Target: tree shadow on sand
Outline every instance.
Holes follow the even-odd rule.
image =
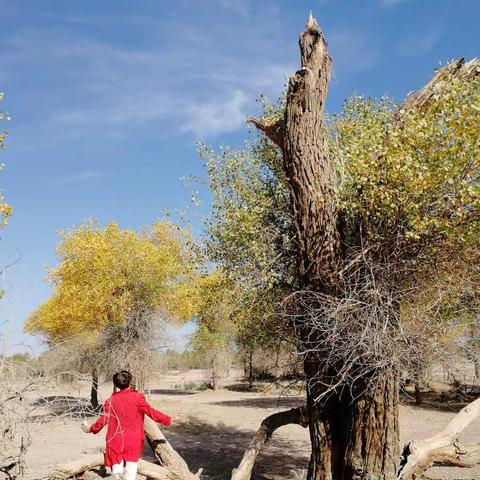
[[[191,391],[174,389],[152,389],[148,391],[145,391],[145,394],[149,393],[153,395],[167,395],[178,396],[193,395],[199,392],[194,391]]]
[[[43,422],[53,418],[62,416],[66,417],[81,418],[96,416],[101,412],[102,407],[94,408],[87,398],[64,395],[39,397],[31,403],[34,408],[29,418],[29,422]]]
[[[301,406],[305,404],[305,398],[294,396],[290,397],[286,396],[275,396],[273,397],[255,397],[236,400],[229,400],[212,402],[212,405],[228,407],[240,407],[253,408],[274,409],[283,408],[281,409],[297,407]]]
[[[243,393],[257,393],[262,391],[261,385],[257,385],[257,384],[250,385],[247,383],[237,383],[235,384],[226,385],[225,384],[224,389],[229,391]]]
[[[213,425],[206,423],[195,417],[191,417],[190,420],[164,431],[168,440],[172,445],[187,462],[192,472],[196,472],[199,468],[203,468],[202,477],[213,479],[230,479],[232,470],[238,466],[244,452],[254,435],[253,431],[243,431],[231,426],[220,423]],[[303,441],[290,441],[277,432],[263,449],[258,458],[253,471],[252,479],[286,478],[291,476],[289,471],[301,469],[307,466],[309,457],[309,444]],[[143,457],[153,462],[154,457],[150,449],[146,448]]]
[[[468,395],[462,398],[456,398],[452,399],[442,396],[442,394],[438,392],[424,392],[422,402],[423,403],[417,404],[413,396],[406,394],[401,394],[401,404],[406,405],[414,409],[444,412],[451,412],[456,413],[471,402],[479,397],[475,395]]]

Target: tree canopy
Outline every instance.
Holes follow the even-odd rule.
[[[32,333],[43,333],[51,340],[58,340],[75,334],[99,332],[109,326],[123,326],[130,316],[138,313],[159,311],[175,319],[185,320],[191,316],[195,307],[195,286],[193,280],[195,272],[195,263],[192,251],[188,246],[189,234],[168,222],[159,222],[139,233],[124,229],[112,222],[103,228],[95,221],[89,221],[83,225],[60,233],[61,242],[57,250],[59,265],[49,270],[47,278],[53,287],[52,296],[33,313],[26,322],[26,330]]]
[[[384,287],[395,290],[396,300],[406,304],[402,315],[415,309],[418,321],[439,313],[426,306],[438,303],[438,282],[441,277],[444,287],[453,257],[478,258],[478,244],[480,204],[480,138],[477,131],[480,120],[480,83],[477,77],[454,76],[454,64],[441,71],[443,89],[438,89],[428,102],[412,104],[409,100],[399,103],[387,97],[371,98],[356,96],[347,99],[341,112],[331,115],[327,124],[330,152],[335,170],[335,194],[338,225],[345,262],[340,268],[343,273],[343,288],[353,289],[359,273],[374,268],[377,282],[381,274]],[[294,261],[296,248],[292,226],[290,201],[283,169],[281,149],[271,140],[256,136],[239,149],[222,148],[218,153],[204,147],[200,150],[206,162],[213,202],[207,240],[209,257],[224,269],[225,274],[234,280],[245,295],[237,298],[245,304],[255,296],[269,294],[272,315],[279,314],[281,302],[296,290]],[[284,101],[274,104],[265,103],[262,125],[273,125],[283,118]],[[450,289],[449,306],[442,308],[441,320],[454,317],[461,298]],[[430,292],[429,302],[421,301],[420,284]],[[412,333],[419,326],[409,319]],[[470,275],[472,268],[463,274]]]

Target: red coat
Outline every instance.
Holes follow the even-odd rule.
[[[148,416],[157,422],[169,426],[172,418],[156,410],[147,403],[145,396],[129,388],[113,393],[111,397],[105,401],[103,413],[95,423],[91,426],[89,431],[96,434],[102,429],[104,425],[108,423],[108,429],[106,437],[105,466],[110,466],[121,463],[124,461],[137,462],[142,454],[144,443],[144,414]]]

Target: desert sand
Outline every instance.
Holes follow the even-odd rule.
[[[232,375],[221,391],[192,391],[185,389],[206,380],[206,372],[199,370],[191,370],[160,375],[151,382],[150,402],[158,409],[176,418],[170,429],[164,429],[165,436],[186,460],[193,472],[202,466],[204,477],[210,479],[230,479],[231,470],[237,466],[245,449],[263,418],[277,411],[303,404],[303,398],[298,392],[267,387],[261,392],[249,392],[241,391],[240,375]],[[79,382],[72,384],[61,384],[51,387],[51,391],[45,393],[54,396],[67,396],[55,408],[39,407],[32,413],[34,420],[30,425],[33,441],[26,457],[27,469],[34,470],[47,464],[62,463],[77,459],[83,455],[102,451],[104,442],[104,432],[98,435],[86,434],[79,428],[84,415],[67,416],[64,412],[66,403],[88,398],[89,384]],[[295,478],[291,470],[300,471],[308,464],[309,448],[308,430],[296,425],[290,425],[277,430],[258,458],[252,478],[257,479]],[[401,444],[413,439],[425,438],[439,431],[454,415],[458,408],[449,404],[427,405],[420,407],[403,404],[400,409]],[[429,477],[437,479],[480,479],[480,469],[439,468],[433,467],[428,473]],[[461,436],[465,442],[480,442],[480,419],[476,419]],[[105,399],[111,392],[111,384],[102,384],[100,388],[101,398]],[[153,457],[147,445],[143,458],[153,461]],[[92,422],[95,417],[89,417],[87,421]]]

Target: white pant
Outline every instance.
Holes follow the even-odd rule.
[[[135,480],[137,472],[138,462],[125,462],[125,480]],[[121,475],[123,472],[123,463],[121,464],[114,464],[111,469],[113,475]]]

